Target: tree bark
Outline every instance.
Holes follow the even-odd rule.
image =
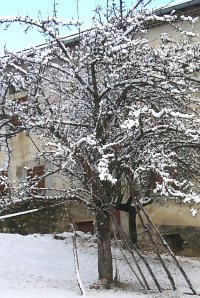
[[[113,280],[113,270],[112,261],[111,246],[111,242],[110,221],[110,215],[108,212],[102,211],[102,213],[98,212],[97,211],[96,218],[97,237],[98,247],[98,268],[99,278],[101,282],[105,287],[110,288],[110,286]]]

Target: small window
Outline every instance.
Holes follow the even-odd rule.
[[[31,169],[28,169],[27,172],[27,179],[30,184],[33,188],[45,188],[45,178],[43,177],[45,173],[45,169],[44,165],[40,165],[42,166],[36,166]]]
[[[158,182],[158,184],[162,184],[163,180],[163,178],[158,174],[153,173],[151,177],[152,177],[151,180],[152,181],[151,185],[151,189],[155,189],[157,184]],[[178,177],[178,171],[177,173],[176,169],[169,169],[169,172],[172,179],[177,179]],[[182,190],[183,189],[179,186],[175,185],[175,183],[174,182],[170,182],[169,185],[171,185],[171,187],[175,190],[180,191],[178,190]]]
[[[10,85],[8,91],[10,96],[11,95],[12,95],[16,93],[16,90],[14,86],[12,85]]]
[[[16,98],[17,103],[23,105],[23,103],[27,102],[28,98],[28,96],[27,95],[21,94],[22,95]]]
[[[149,178],[149,182],[148,180],[149,187],[148,185],[149,190],[152,190],[156,188],[157,184],[158,182],[158,184],[162,184],[163,180],[162,178],[159,174],[152,172],[148,175],[150,175]]]
[[[22,100],[26,99],[27,95],[26,91],[21,89],[22,90],[18,89],[18,90],[13,86],[11,84],[8,90],[8,95],[11,100],[16,101],[24,101]]]
[[[3,196],[4,196],[8,195],[9,191],[7,179],[8,178],[8,174],[7,171],[1,171],[0,174],[0,195]]]
[[[13,106],[13,114],[14,114],[11,118],[10,122],[14,127],[18,127],[18,126],[22,125],[22,123],[19,117],[15,113],[19,107],[19,105],[21,109],[23,109],[23,105],[27,102],[28,98],[28,96],[24,93],[26,92],[19,92],[14,94],[12,99],[14,100],[12,101],[16,101],[15,102]]]
[[[15,127],[21,126],[22,122],[20,121],[18,116],[16,115],[15,115],[11,117],[10,123]]]
[[[93,235],[94,231],[94,225],[92,220],[87,221],[77,222],[76,223],[76,230],[81,231],[87,233],[92,233]]]

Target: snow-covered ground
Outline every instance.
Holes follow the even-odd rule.
[[[74,263],[73,259],[71,234],[65,233],[63,239],[55,239],[53,235],[33,235],[25,236],[9,234],[0,234],[0,282],[1,286],[0,293],[0,298],[76,298],[81,296],[77,285],[76,276],[74,272]],[[165,289],[162,294],[158,293],[149,276],[149,281],[152,286],[152,290],[147,294],[143,293],[137,281],[134,277],[117,248],[113,248],[113,254],[116,260],[121,285],[110,290],[100,289],[91,289],[90,285],[98,280],[97,269],[96,244],[93,237],[79,233],[78,242],[78,251],[80,266],[80,273],[85,289],[87,297],[102,298],[114,297],[121,298],[130,298],[137,297],[142,298],[181,297],[191,297],[190,290],[174,265],[168,256],[163,256],[177,283],[178,290],[174,292],[170,288],[169,282],[158,262],[156,257],[148,252],[147,257],[158,279]],[[192,282],[197,291],[200,292],[200,259],[190,258],[179,258]]]

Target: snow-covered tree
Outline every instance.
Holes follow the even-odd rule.
[[[6,127],[1,134],[2,143],[9,144],[9,138],[24,131],[28,137],[37,137],[42,147],[37,153],[37,157],[54,165],[54,171],[45,172],[45,176],[59,173],[61,177],[68,177],[73,183],[66,185],[65,193],[66,199],[84,201],[95,212],[98,243],[98,267],[100,280],[110,284],[113,278],[110,226],[110,220],[115,209],[126,211],[130,214],[130,222],[134,223],[136,213],[144,205],[150,202],[154,193],[186,202],[200,202],[196,186],[199,178],[200,125],[198,92],[199,86],[198,72],[200,67],[200,45],[192,41],[191,34],[181,32],[180,28],[173,23],[179,19],[175,15],[159,17],[144,9],[139,12],[132,9],[127,12],[116,5],[109,9],[102,20],[98,8],[96,18],[91,29],[78,35],[78,40],[74,44],[60,38],[58,29],[63,23],[56,18],[35,21],[28,17],[0,18],[1,25],[19,22],[27,28],[35,27],[46,36],[47,41],[45,46],[31,49],[17,53],[6,52],[6,56],[1,59],[0,71],[1,99],[1,127]],[[145,34],[155,22],[173,24],[174,30],[179,30],[182,37],[180,42],[175,41],[165,34],[161,35],[159,47],[153,48]],[[26,92],[27,99],[14,101],[7,91],[13,88],[19,92]],[[6,155],[11,153],[6,145]]]

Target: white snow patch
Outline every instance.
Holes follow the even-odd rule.
[[[191,212],[193,216],[196,216],[198,212],[197,213],[197,209],[193,208],[191,208]]]
[[[81,297],[77,283],[74,268],[74,262],[72,244],[72,233],[64,233],[60,235],[62,240],[58,240],[54,239],[53,235],[33,235],[23,236],[15,234],[0,234],[0,253],[1,257],[0,276],[1,289],[0,298],[76,298]],[[163,256],[177,283],[178,290],[174,292],[170,290],[169,283],[163,271],[154,255],[150,253],[145,255],[163,287],[168,289],[159,294],[156,290],[150,277],[148,277],[152,290],[146,294],[143,293],[140,286],[131,273],[129,268],[125,262],[117,248],[113,246],[113,256],[117,263],[121,282],[126,285],[124,289],[114,288],[110,290],[101,290],[90,289],[90,285],[98,279],[97,268],[97,245],[94,241],[94,237],[87,234],[78,233],[77,239],[78,243],[78,253],[80,269],[80,275],[85,288],[87,297],[96,298],[132,298],[136,297],[143,298],[169,298],[192,297],[184,292],[191,293],[183,279],[175,266],[168,256]],[[198,273],[200,270],[200,260],[192,258],[179,258],[182,264],[197,291],[200,291],[199,277]]]

